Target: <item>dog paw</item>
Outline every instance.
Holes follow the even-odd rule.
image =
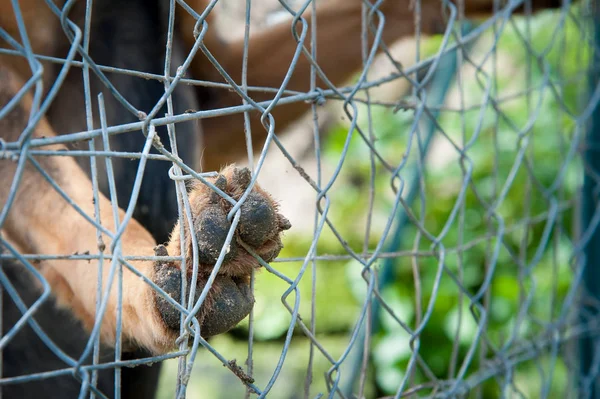
[[[254,299],[250,287],[250,278],[252,271],[260,266],[259,262],[247,252],[242,243],[251,248],[265,261],[269,262],[275,258],[283,247],[280,234],[291,227],[289,221],[279,213],[277,205],[268,193],[256,185],[240,207],[240,216],[233,238],[227,247],[220,269],[197,315],[201,328],[201,335],[205,338],[225,332],[235,326],[250,313],[254,303]],[[197,185],[188,193],[193,216],[193,231],[184,228],[184,245],[187,263],[185,267],[188,291],[192,280],[193,262],[192,233],[197,241],[198,272],[194,303],[198,299],[202,292],[223,248],[233,222],[226,218],[233,205],[205,185]],[[242,197],[251,180],[251,172],[246,168],[227,167],[211,183],[237,201]],[[180,304],[180,298],[182,278],[180,266],[174,262],[156,262],[154,269],[154,282]],[[180,324],[180,312],[160,295],[155,295],[157,309],[164,323],[169,329],[178,331]],[[157,256],[180,256],[180,227],[176,225],[167,247],[160,245],[155,250]]]

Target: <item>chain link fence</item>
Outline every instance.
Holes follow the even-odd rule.
[[[437,36],[420,35],[420,1],[411,2],[416,20],[416,34],[396,45],[382,41],[379,3],[363,2],[363,66],[346,85],[318,84],[320,52],[311,42],[315,37],[297,11],[316,8],[316,0],[276,3],[270,10],[251,11],[268,3],[210,1],[206,10],[196,10],[198,36],[190,57],[172,44],[177,2],[166,2],[156,11],[166,28],[163,42],[148,43],[163,54],[163,74],[102,63],[87,54],[96,37],[90,35],[92,0],[84,11],[86,25],[80,27],[70,21],[74,0],[59,8],[51,0],[43,4],[56,14],[71,44],[63,58],[38,55],[22,38],[14,38],[0,28],[4,57],[25,57],[34,73],[23,89],[36,91],[34,111],[18,142],[0,140],[0,160],[18,165],[10,186],[2,187],[9,197],[0,214],[2,306],[16,308],[19,314],[2,327],[3,370],[12,345],[24,357],[29,350],[50,351],[53,360],[34,373],[1,376],[2,389],[65,377],[77,381],[79,397],[129,397],[120,390],[128,372],[162,361],[157,397],[394,398],[596,397],[598,390],[598,276],[597,197],[598,83],[595,4],[565,2],[557,9],[533,13],[528,1],[494,2],[495,14],[477,22],[464,20],[462,4],[440,3],[447,20]],[[182,323],[179,351],[160,356],[128,355],[117,323],[115,351],[107,356],[101,347],[98,322],[90,334],[73,323],[77,343],[52,338],[53,320],[44,320],[54,306],[49,283],[39,270],[40,261],[87,260],[91,267],[109,268],[117,291],[122,287],[123,270],[134,270],[139,257],[119,251],[119,235],[132,217],[162,226],[173,222],[144,214],[144,201],[165,201],[145,191],[141,181],[156,173],[168,174],[183,225],[192,213],[186,184],[216,175],[184,161],[191,149],[177,144],[186,127],[221,115],[245,115],[236,138],[249,144],[248,157],[240,160],[278,201],[293,227],[283,238],[284,250],[251,279],[257,302],[249,317],[231,332],[205,340]],[[267,30],[271,23],[286,23],[299,43],[288,69],[293,72],[299,60],[312,57],[311,91],[299,92],[287,89],[288,75],[279,87],[248,87],[246,80],[198,81],[186,74],[195,53],[210,54],[201,40],[207,28],[205,16],[218,10],[225,19],[223,31],[235,29],[248,40],[258,25]],[[25,163],[33,165],[41,176],[99,232],[109,237],[111,253],[27,253],[1,234]],[[94,188],[89,197],[97,198],[103,180],[113,205],[126,209],[116,231],[106,231],[98,217],[79,208],[44,168],[43,157],[75,157],[90,174]],[[60,137],[32,138],[32,128],[53,105],[56,116],[70,115],[65,100],[54,103],[71,69],[84,76],[80,119],[83,127],[75,132],[58,130]],[[178,85],[233,90],[241,105],[218,109],[176,109],[171,96]],[[161,84],[163,95],[150,99],[148,110],[131,104],[118,89],[122,77]],[[271,112],[284,104],[310,103],[309,114],[283,134]],[[129,196],[116,198],[114,163],[132,163]],[[253,154],[250,115],[260,113],[266,139],[263,149]],[[113,136],[138,134],[146,134],[141,148],[111,146]],[[184,299],[179,309],[189,323],[207,294],[203,292],[198,301]],[[58,71],[45,92],[41,87],[44,65],[54,65]],[[105,117],[117,107],[138,114],[139,121]],[[24,295],[24,274],[31,274],[41,293]],[[108,296],[98,290],[98,315],[105,311]],[[221,76],[230,76],[216,60],[206,56]],[[252,93],[269,93],[269,101],[255,102]],[[279,10],[274,22],[265,21],[265,11]],[[99,382],[104,377],[114,382],[107,390]],[[16,17],[26,11],[12,2]],[[0,111],[0,119],[8,114],[11,102]],[[104,108],[104,97],[110,96],[110,110]],[[67,150],[54,150],[55,144],[67,144]],[[103,87],[88,84],[92,75]],[[156,129],[167,129],[158,141]],[[170,258],[147,257],[154,262]]]

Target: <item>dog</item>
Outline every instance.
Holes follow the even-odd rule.
[[[249,286],[251,272],[261,266],[248,248],[269,263],[282,249],[281,234],[291,226],[269,194],[253,183],[250,170],[227,165],[246,154],[243,113],[231,114],[177,123],[178,158],[194,170],[220,170],[217,176],[204,179],[208,184],[193,184],[188,191],[192,223],[180,227],[178,199],[169,171],[173,163],[148,160],[133,215],[115,248],[108,233],[115,234],[126,215],[140,161],[111,157],[116,192],[111,193],[107,170],[98,174],[101,194],[94,200],[89,157],[33,156],[21,151],[32,140],[83,131],[103,125],[96,94],[103,93],[107,127],[143,121],[165,92],[164,82],[106,71],[105,76],[130,105],[129,110],[116,98],[96,74],[91,72],[92,118],[87,118],[82,69],[73,65],[44,116],[32,124],[30,118],[61,71],[61,65],[43,62],[42,86],[17,95],[32,76],[31,60],[24,56],[27,46],[35,54],[64,58],[71,48],[73,28],[63,24],[54,11],[62,11],[68,20],[83,30],[85,23],[85,2],[47,2],[43,0],[0,1],[0,29],[20,45],[0,39],[0,47],[17,51],[20,55],[0,53],[0,150],[15,155],[0,157],[0,245],[5,254],[110,254],[113,250],[129,256],[184,255],[187,263],[182,267],[179,261],[130,261],[137,272],[123,266],[121,320],[117,320],[118,289],[111,289],[99,332],[103,346],[99,360],[113,360],[117,323],[121,323],[122,360],[135,359],[172,351],[180,331],[180,312],[141,277],[151,281],[179,302],[183,268],[189,283],[197,281],[196,298],[206,285],[231,227],[227,214],[244,195],[234,239],[196,319],[204,339],[227,331],[248,315],[254,302]],[[20,320],[24,311],[40,299],[40,275],[50,284],[52,295],[38,307],[34,319],[51,340],[70,358],[79,359],[96,321],[96,297],[99,268],[95,260],[47,259],[34,263],[35,271],[16,260],[3,260],[0,277],[20,295],[22,303],[16,303],[8,288],[2,290],[4,337]],[[165,0],[95,0],[91,14],[89,54],[96,64],[164,76],[169,3]],[[188,0],[190,10],[177,3],[174,35],[170,43],[172,77],[193,48],[197,51],[185,76],[202,81],[228,83],[209,58],[214,58],[233,81],[241,84],[245,41],[222,38],[215,29],[214,11],[198,19],[213,3],[208,0]],[[3,394],[7,397],[72,397],[80,394],[83,384],[72,372],[26,382],[15,377],[68,368],[68,364],[47,346],[28,323],[3,348]],[[362,60],[361,31],[364,1],[358,0],[330,0],[317,3],[317,62],[321,72],[318,86],[343,84],[360,68]],[[380,40],[388,43],[414,34],[416,21],[422,34],[443,33],[449,19],[462,15],[471,18],[492,15],[494,0],[465,0],[454,5],[433,0],[419,2],[420,17],[416,20],[413,1],[383,0],[372,7],[370,45],[374,44],[373,30],[385,15]],[[299,45],[287,20],[250,36],[248,44],[247,86],[280,88]],[[241,95],[216,85],[178,85],[171,95],[175,114],[243,105]],[[150,367],[123,368],[121,394],[125,398],[153,398],[160,368],[160,362]],[[148,127],[109,137],[113,152],[139,152],[147,142]],[[311,104],[301,101],[273,107],[271,114],[279,132],[307,111]],[[311,61],[302,53],[285,88],[303,93],[310,89]],[[261,148],[268,136],[260,112],[250,112],[253,149]],[[112,370],[99,371],[96,389],[108,396],[115,390]],[[153,142],[172,152],[166,127],[157,125]],[[557,0],[532,0],[531,10],[561,7]],[[57,143],[42,149],[60,151],[89,148],[87,140],[73,147]],[[273,93],[248,92],[255,102],[273,100]],[[102,272],[103,291],[109,281],[110,265],[108,259]],[[97,212],[105,232],[99,236],[92,222]],[[303,15],[308,27],[307,42],[312,32],[310,6]],[[28,38],[23,37],[16,15],[22,15]],[[197,275],[192,277],[194,252],[200,260]],[[51,185],[41,171],[54,181],[62,192]],[[123,208],[113,215],[114,200]],[[164,105],[154,115],[163,115],[167,110]],[[96,138],[97,148],[102,148],[102,137]],[[78,208],[65,201],[64,193]],[[197,248],[191,246],[196,236]]]

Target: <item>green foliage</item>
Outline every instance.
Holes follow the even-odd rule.
[[[453,377],[463,365],[468,375],[481,369],[500,351],[510,355],[522,344],[538,339],[563,310],[562,304],[572,279],[569,257],[572,249],[573,199],[581,181],[581,165],[570,154],[570,145],[584,132],[573,116],[586,90],[585,66],[590,55],[581,44],[586,34],[568,18],[561,26],[558,14],[545,13],[526,23],[523,19],[506,25],[498,41],[495,56],[495,74],[490,59],[479,71],[466,67],[462,69],[462,98],[455,84],[437,121],[444,132],[437,130],[415,203],[410,206],[410,214],[421,226],[411,223],[403,230],[401,246],[390,251],[420,251],[418,256],[398,256],[394,261],[394,281],[381,294],[397,317],[414,330],[428,317],[418,342],[420,355],[438,378]],[[328,216],[350,247],[360,254],[367,235],[367,215],[371,212],[368,246],[371,252],[377,245],[392,214],[395,199],[390,171],[383,167],[357,132],[352,132],[346,160],[328,195],[332,205]],[[316,315],[318,333],[337,333],[352,328],[364,299],[366,285],[361,276],[362,266],[356,261],[319,261],[317,266]],[[394,394],[406,372],[412,352],[411,336],[390,315],[383,311],[381,329],[374,338],[372,357],[376,383],[383,394]],[[371,107],[375,147],[382,158],[395,168],[406,156],[410,164],[421,157],[417,137],[409,147],[408,136],[416,114],[412,111],[391,112],[388,108]],[[279,300],[287,285],[264,272],[259,281],[257,337],[267,340],[285,334],[289,317]],[[522,389],[535,398],[543,384],[551,383],[551,398],[564,396],[567,369],[562,362],[545,357],[518,365],[511,390]],[[331,171],[337,166],[349,133],[347,123],[334,127],[323,141],[323,162]],[[337,239],[329,230],[323,232],[318,247],[318,254],[346,254]],[[312,238],[291,236],[282,257],[306,253]],[[312,274],[307,272],[301,282],[301,314],[310,315]],[[490,51],[494,39],[489,31],[468,54],[477,63]],[[500,397],[502,376],[481,381],[484,397]],[[368,135],[367,106],[360,106],[359,125]],[[438,51],[439,37],[426,40],[428,54]],[[430,381],[418,367],[413,374],[415,384]],[[286,275],[296,276],[301,264],[285,264]],[[473,344],[477,351],[468,363],[462,363]],[[553,379],[545,380],[539,369],[553,370]],[[470,301],[483,286],[487,294]],[[371,178],[374,186],[374,202],[370,205]],[[531,43],[534,54],[528,52],[524,42]],[[485,319],[481,310],[472,304],[486,307]],[[407,179],[406,168],[399,176]],[[489,275],[489,287],[483,285]]]

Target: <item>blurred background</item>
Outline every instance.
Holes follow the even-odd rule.
[[[298,298],[293,291],[285,300],[292,307],[299,300],[299,318],[315,332],[312,340],[297,325],[290,330],[292,315],[281,300],[291,284],[264,269],[256,277],[250,356],[248,319],[230,333],[212,338],[209,343],[227,358],[246,368],[250,357],[253,376],[260,388],[268,384],[283,358],[282,369],[267,397],[288,399],[327,395],[337,377],[340,391],[367,398],[401,395],[422,397],[453,389],[457,397],[568,398],[578,384],[574,319],[578,276],[573,256],[577,242],[578,193],[584,177],[580,152],[586,125],[579,116],[588,99],[591,30],[586,5],[580,4],[557,10],[497,20],[466,45],[440,59],[431,77],[426,67],[356,94],[359,133],[354,129],[341,101],[329,100],[279,137],[294,159],[315,182],[332,184],[320,208],[327,207],[328,222],[317,236],[315,253],[309,250],[318,230],[317,193],[274,145],[258,180],[277,200],[294,227],[284,237],[284,249],[272,267],[291,280],[298,280]],[[456,26],[446,45],[442,35],[401,41],[389,46],[396,65],[386,56],[378,57],[366,76],[369,83],[392,75],[399,64],[406,71],[431,59],[478,25],[466,25],[462,31]],[[187,392],[189,399],[243,397],[246,389],[239,379],[204,349],[200,349]],[[244,35],[245,1],[219,0],[219,28]],[[252,2],[252,32],[286,17],[276,0]],[[165,361],[159,398],[174,398],[177,376],[177,360]],[[427,98],[415,90],[409,79],[426,83]],[[379,280],[377,294],[369,290],[369,278]],[[375,252],[369,273],[363,273],[365,264]],[[363,259],[362,263],[349,254],[348,248]]]

